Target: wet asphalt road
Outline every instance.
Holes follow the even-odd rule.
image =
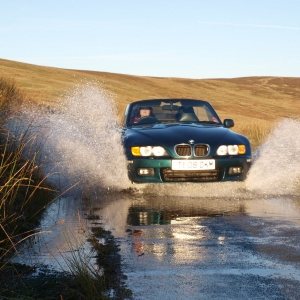
[[[128,215],[124,217],[126,234],[121,234],[118,238],[120,244],[124,273],[127,277],[127,285],[133,292],[133,299],[300,299],[300,198],[277,198],[244,200],[220,199],[156,199],[143,197],[123,202],[128,209]],[[117,203],[111,205],[112,214],[120,207]],[[121,220],[122,216],[109,219]],[[110,207],[105,214],[109,215]],[[113,220],[112,227],[116,224]]]

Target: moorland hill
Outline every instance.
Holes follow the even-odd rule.
[[[272,122],[281,118],[300,116],[300,78],[276,77],[248,77],[227,79],[223,78],[206,79],[167,78],[144,76],[137,76],[85,70],[74,70],[40,66],[19,62],[0,59],[0,77],[13,79],[17,86],[25,92],[35,102],[49,106],[54,106],[60,101],[63,94],[77,85],[87,81],[98,81],[104,89],[113,94],[119,112],[123,111],[127,103],[140,99],[167,97],[180,97],[202,99],[210,101],[222,118],[233,118],[238,123],[246,124],[261,121]]]

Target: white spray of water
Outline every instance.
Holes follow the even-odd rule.
[[[78,86],[63,99],[56,113],[48,115],[48,134],[46,148],[48,152],[48,156],[59,165],[60,178],[65,178],[70,185],[79,182],[84,183],[85,188],[96,187],[100,187],[107,190],[111,189],[115,190],[127,188],[129,184],[127,173],[126,162],[121,143],[121,136],[117,129],[116,110],[111,97],[98,85],[94,83],[86,83]]]
[[[260,148],[257,152],[256,157],[248,175],[246,182],[247,188],[253,192],[271,195],[292,195],[296,194],[300,180],[300,120],[284,119],[283,121],[279,122],[264,144]]]

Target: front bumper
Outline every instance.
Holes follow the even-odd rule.
[[[175,182],[210,182],[233,181],[243,181],[246,177],[251,165],[251,157],[219,157],[215,159],[215,170],[201,171],[175,171],[171,170],[171,163],[172,159],[168,158],[167,159],[147,158],[140,158],[128,161],[128,177],[132,182],[143,183],[152,183]],[[235,174],[230,174],[230,168],[236,168],[241,167],[241,173]],[[150,175],[146,174],[139,174],[141,169],[151,169]]]

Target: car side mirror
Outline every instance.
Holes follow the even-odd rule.
[[[224,119],[224,122],[223,123],[224,127],[229,128],[233,127],[234,125],[234,121],[231,119]]]

